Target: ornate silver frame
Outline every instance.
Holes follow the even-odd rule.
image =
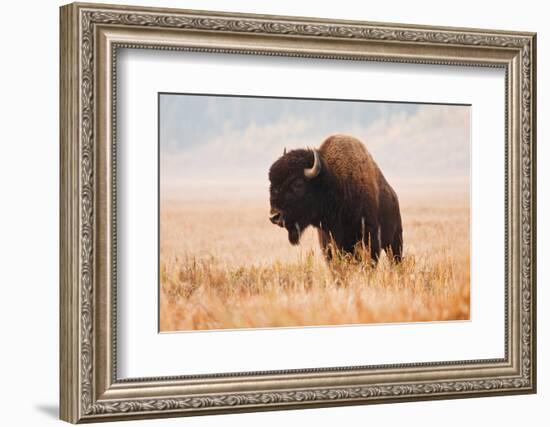
[[[60,68],[61,204],[60,235],[60,417],[72,423],[82,422],[375,403],[527,393],[536,392],[536,297],[535,69],[536,37],[534,33],[418,26],[302,18],[88,4],[73,4],[61,7]],[[506,186],[506,292],[505,357],[501,359],[246,373],[164,378],[116,379],[116,258],[115,151],[116,53],[118,47],[162,49],[340,59],[501,67],[506,71]]]

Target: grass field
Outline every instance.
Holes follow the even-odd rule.
[[[264,199],[239,201],[162,200],[160,219],[160,331],[166,331],[328,325],[389,322],[413,322],[470,319],[470,303],[469,203],[467,196],[447,191],[423,193],[419,190],[400,193],[404,232],[404,261],[399,265],[392,265],[384,255],[377,267],[341,259],[329,267],[320,253],[316,232],[311,228],[306,230],[298,247],[293,247],[288,243],[286,231],[272,225],[268,219],[269,207]]]

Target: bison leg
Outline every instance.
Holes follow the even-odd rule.
[[[370,250],[370,255],[375,264],[378,262],[380,254],[381,248],[380,231],[379,227],[369,227],[367,230],[367,235],[365,236],[364,243]]]
[[[393,256],[393,260],[397,263],[401,262],[402,258],[403,245],[402,230],[400,227],[395,234],[394,238],[390,246],[392,255]]]
[[[325,231],[319,228],[318,231],[318,235],[319,241],[323,254],[324,255],[326,260],[330,262],[332,260],[333,256],[332,250],[333,248],[332,242],[329,234]]]

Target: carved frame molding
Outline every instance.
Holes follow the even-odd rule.
[[[535,287],[536,208],[535,161],[535,34],[314,19],[85,4],[71,4],[61,8],[61,234],[61,357],[61,419],[74,422],[183,415],[446,398],[512,393],[532,393],[536,390]],[[507,130],[507,225],[506,234],[509,283],[507,289],[505,358],[501,360],[467,361],[399,365],[211,375],[206,376],[120,380],[116,379],[116,237],[116,189],[113,179],[116,169],[115,135],[116,125],[116,51],[121,47],[324,58],[501,67],[506,68]],[[270,375],[274,379],[271,387],[256,385]]]

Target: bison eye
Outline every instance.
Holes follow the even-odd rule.
[[[276,188],[271,188],[271,195],[275,197],[279,195],[280,191],[280,189]]]
[[[291,187],[293,192],[298,193],[303,193],[305,185],[304,181],[301,179],[296,179],[296,180],[292,182]]]

